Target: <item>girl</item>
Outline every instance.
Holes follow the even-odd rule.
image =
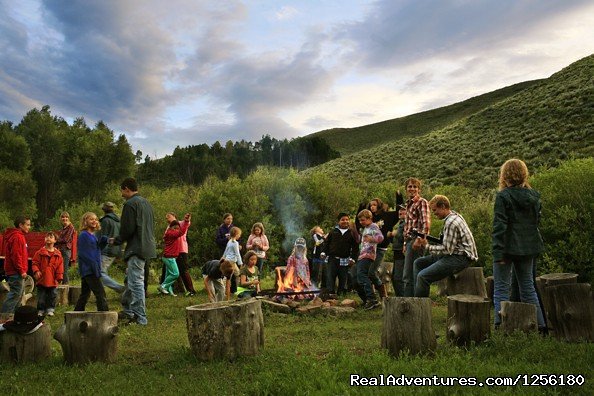
[[[159,292],[175,296],[173,289],[173,285],[179,276],[179,272],[176,258],[179,254],[180,250],[180,238],[184,235],[188,228],[190,218],[189,214],[186,214],[187,221],[183,223],[180,228],[180,223],[176,220],[171,221],[163,237],[165,244],[162,261],[163,260],[166,271],[164,282],[158,286]]]
[[[222,259],[231,262],[234,266],[234,275],[232,278],[230,283],[231,287],[231,293],[235,293],[237,290],[237,283],[239,275],[239,266],[243,266],[242,258],[240,254],[240,247],[238,241],[242,233],[241,229],[237,227],[230,228],[229,239],[226,248],[223,254]]]
[[[222,255],[223,255],[230,237],[230,231],[233,227],[233,215],[230,213],[225,213],[223,217],[223,222],[218,228],[215,241]]]
[[[537,320],[539,328],[542,332],[546,332],[546,326],[535,288],[533,276],[535,258],[545,249],[538,227],[541,209],[540,194],[531,188],[528,183],[529,173],[526,165],[523,161],[516,159],[510,159],[503,164],[500,170],[499,181],[499,191],[496,196],[495,202],[492,241],[494,285],[494,306],[495,310],[494,321],[497,328],[501,322],[499,312],[502,301],[508,301],[510,297],[510,285],[513,277],[517,281],[521,302],[533,304],[537,307]]]
[[[266,258],[266,252],[269,248],[269,242],[267,237],[264,232],[264,227],[262,223],[258,222],[252,226],[250,237],[249,235],[246,245],[246,248],[254,251],[258,259],[257,265],[258,267],[259,273],[262,273],[263,265]]]
[[[75,311],[84,311],[91,291],[96,296],[97,311],[107,311],[109,310],[103,285],[101,281],[101,250],[99,242],[94,233],[100,229],[99,221],[97,215],[91,212],[88,212],[83,215],[81,223],[81,231],[78,237],[77,245],[78,257],[78,267],[81,278],[81,294],[75,306]],[[103,236],[101,243],[107,242],[107,237]]]
[[[256,251],[251,250],[246,253],[244,260],[245,264],[240,270],[240,279],[236,294],[239,299],[251,297],[255,297],[260,290],[259,274],[259,270],[256,265],[258,261],[258,257]]]
[[[286,271],[284,279],[293,279],[292,284],[284,284],[284,286],[293,289],[297,289],[301,287],[307,290],[311,289],[311,284],[308,260],[306,256],[307,252],[305,239],[300,237],[296,239],[293,250],[287,261]],[[309,296],[303,295],[299,295],[295,297],[298,299],[309,298]]]
[[[35,254],[32,260],[32,269],[36,283],[38,295],[38,304],[37,302],[38,315],[43,316],[43,315],[54,316],[56,297],[56,288],[63,278],[63,261],[60,251],[54,246],[57,239],[56,235],[52,230],[45,235],[45,246],[39,249]]]
[[[71,222],[69,212],[61,212],[60,219],[63,227],[59,234],[55,245],[60,251],[63,259],[64,267],[63,284],[68,284],[69,282],[68,272],[71,260],[75,260],[72,254],[74,241],[76,232]]]
[[[327,235],[324,235],[323,229],[319,226],[314,226],[310,231],[312,238],[313,246],[311,267],[310,269],[311,277],[316,286],[323,288],[325,287],[325,281],[326,272],[324,266],[325,260],[320,257],[322,250],[322,246],[326,239]]]

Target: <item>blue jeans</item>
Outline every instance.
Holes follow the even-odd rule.
[[[130,316],[136,315],[138,323],[142,325],[148,324],[146,313],[144,285],[144,274],[145,260],[142,259],[136,256],[132,256],[127,261],[127,285],[122,297],[123,312]]]
[[[2,306],[1,313],[13,313],[20,304],[23,292],[23,288],[24,282],[23,278],[19,275],[12,275],[6,277],[7,282],[10,288],[10,289]]]
[[[46,287],[38,285],[37,288],[37,300],[38,298],[37,307],[38,311],[46,311],[55,309],[56,304],[56,296],[57,292],[56,287]]]
[[[377,288],[382,285],[382,280],[378,276],[377,271],[383,261],[386,251],[386,249],[377,248],[376,253],[376,258],[373,262],[369,269],[368,275],[373,285]]]
[[[63,260],[63,267],[64,271],[63,274],[63,279],[62,283],[66,285],[67,284],[69,283],[69,279],[68,272],[70,265],[71,256],[72,252],[71,249],[62,249],[64,250],[60,250]]]
[[[396,297],[404,297],[403,277],[404,259],[399,257],[398,259],[394,259],[394,263],[392,277],[392,283]]]
[[[414,262],[421,254],[417,251],[413,250],[413,245],[414,239],[406,241],[406,247],[404,263],[402,281],[403,279],[403,297],[414,297],[414,291],[416,278],[414,276],[414,270],[413,266]]]
[[[439,256],[431,255],[418,258],[414,262],[414,276],[416,280],[415,291],[415,297],[429,297],[431,283],[438,281],[461,271],[470,265],[471,259],[464,255],[449,255]]]
[[[163,257],[162,260],[166,269],[166,273],[164,281],[161,285],[163,289],[167,290],[170,294],[174,294],[172,286],[179,277],[179,272],[177,264],[175,258],[169,258]]]
[[[125,286],[120,284],[108,275],[108,270],[110,266],[114,261],[116,257],[112,257],[101,255],[101,279],[104,286],[116,291],[116,292],[121,293],[125,290]]]
[[[373,260],[369,259],[361,259],[356,263],[358,290],[359,295],[364,302],[373,301],[377,300],[372,287],[372,283],[369,277],[369,267],[373,264]]]
[[[542,328],[546,326],[540,305],[537,296],[532,273],[534,262],[534,256],[505,256],[503,264],[493,263],[494,289],[494,307],[495,311],[494,320],[495,325],[500,325],[501,321],[499,313],[502,301],[509,301],[510,297],[510,292],[512,272],[517,280],[519,290],[520,302],[532,304],[537,307],[537,318],[538,326]]]

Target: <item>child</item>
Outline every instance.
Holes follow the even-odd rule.
[[[310,272],[311,272],[311,277],[316,285],[321,287],[325,287],[325,278],[324,264],[325,260],[319,257],[322,252],[322,246],[326,239],[327,235],[324,235],[323,229],[319,226],[314,226],[310,231],[312,238],[314,247],[312,253],[312,260]],[[321,286],[320,283],[320,275],[321,277]]]
[[[239,274],[239,267],[243,265],[242,258],[240,254],[240,248],[239,244],[238,239],[240,239],[242,234],[242,230],[237,227],[233,227],[230,231],[229,240],[227,244],[226,248],[223,254],[222,259],[229,261],[234,265],[234,277],[231,281],[231,293],[235,293],[237,289],[237,285]]]
[[[163,283],[158,286],[159,292],[175,296],[172,286],[179,276],[179,272],[176,260],[180,250],[180,239],[188,229],[190,217],[188,213],[185,217],[189,220],[183,223],[180,229],[180,223],[176,220],[171,221],[164,235],[165,246],[162,259],[166,268],[166,274]]]
[[[284,279],[292,279],[292,283],[290,284],[285,283],[284,286],[294,290],[300,287],[304,289],[309,289],[311,285],[308,260],[306,256],[307,252],[306,247],[306,242],[304,238],[297,238],[294,245],[293,251],[287,260],[287,264]],[[302,295],[301,298],[305,298],[308,296]]]
[[[403,275],[404,261],[405,257],[403,252],[404,236],[404,228],[406,217],[406,206],[402,204],[398,207],[399,222],[392,233],[393,237],[393,255],[394,263],[392,275],[392,283],[396,297],[404,297],[403,280]]]
[[[250,250],[246,254],[244,258],[245,265],[240,269],[240,279],[236,294],[239,299],[251,297],[255,297],[260,290],[259,274],[259,270],[256,265],[258,261],[258,257],[255,251]]]
[[[358,213],[358,217],[360,224],[364,228],[361,234],[360,253],[356,264],[358,288],[358,293],[364,304],[364,309],[368,310],[376,308],[381,305],[378,301],[373,290],[371,280],[369,277],[369,268],[373,263],[376,257],[377,244],[382,242],[384,238],[380,229],[377,224],[372,221],[373,216],[370,210],[365,209]]]
[[[62,281],[64,269],[62,256],[60,251],[54,246],[58,237],[52,230],[45,235],[45,246],[39,249],[34,255],[32,262],[32,269],[36,283],[38,294],[38,299],[37,308],[39,316],[54,316],[56,296],[56,288],[58,283]]]
[[[63,227],[59,234],[55,245],[60,251],[62,255],[64,266],[64,275],[63,284],[69,284],[68,272],[71,260],[74,260],[72,255],[73,249],[74,240],[76,231],[70,220],[70,216],[68,212],[61,212],[60,219]]]
[[[230,298],[230,283],[229,279],[234,275],[234,265],[229,261],[222,259],[220,260],[213,260],[209,261],[203,266],[202,273],[204,280],[205,290],[207,291],[209,302],[216,302],[223,301],[225,297],[228,301]]]
[[[267,237],[264,232],[264,227],[262,223],[258,222],[252,226],[250,237],[249,235],[246,245],[246,248],[254,251],[259,260],[257,264],[259,272],[262,273],[263,265],[266,258],[266,252],[269,248],[269,242]]]
[[[84,311],[91,291],[92,291],[96,298],[97,308],[98,311],[107,311],[109,310],[103,285],[101,281],[101,250],[99,243],[94,233],[100,229],[99,221],[97,215],[91,212],[88,212],[83,215],[81,223],[81,231],[79,235],[77,244],[79,271],[81,278],[81,294],[75,306],[75,311]],[[102,237],[102,243],[107,242],[107,236]]]

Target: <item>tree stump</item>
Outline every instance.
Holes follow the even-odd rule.
[[[569,342],[576,342],[585,341],[594,342],[594,302],[592,298],[591,284],[581,283],[574,283],[572,284],[565,284],[549,287],[546,290],[548,294],[549,300],[554,309],[555,314],[554,333],[557,339]]]
[[[482,267],[469,267],[447,278],[447,293],[449,296],[463,294],[470,295],[475,295],[486,298],[487,296],[485,285],[485,281]]]
[[[68,285],[58,285],[56,289],[56,306],[64,305],[68,305],[69,301],[73,301],[69,299],[69,292],[70,286]]]
[[[448,282],[447,278],[445,278],[435,282],[437,286],[437,295],[441,297],[446,296],[448,295],[447,286],[447,282]]]
[[[408,350],[412,354],[421,354],[433,352],[437,348],[436,336],[433,329],[431,311],[431,300],[428,298],[406,297],[392,297],[384,299],[383,323],[382,327],[381,344],[382,348],[386,348],[391,356],[398,357],[402,351]]]
[[[538,330],[537,319],[537,310],[536,305],[518,302],[503,301],[501,304],[501,312],[500,310],[501,321],[500,330],[505,334],[511,334],[517,330],[527,333]]]
[[[553,273],[542,275],[536,278],[536,286],[541,298],[543,313],[546,319],[548,328],[550,333],[553,334],[558,322],[556,315],[555,305],[548,293],[548,288],[551,287],[563,284],[576,284],[578,276],[577,274],[569,273]]]
[[[487,296],[491,301],[491,306],[495,305],[494,304],[494,277],[492,276],[488,276],[485,281],[486,283],[486,288]]]
[[[0,332],[0,363],[10,363],[37,362],[51,357],[51,327],[49,323],[45,323],[37,330],[30,334],[20,334],[9,331],[4,331]]]
[[[484,297],[473,295],[456,295],[448,297],[447,339],[459,346],[468,346],[471,342],[480,343],[487,339],[490,335],[491,326],[490,317],[491,308],[489,300]]]
[[[110,363],[115,361],[117,348],[117,338],[118,328],[117,324],[118,316],[116,312],[107,311],[105,312],[94,312],[90,311],[82,312],[69,311],[64,313],[64,323],[57,331],[53,337],[62,345],[65,361],[70,364],[94,362],[98,361],[103,362]]]
[[[253,355],[257,354],[264,345],[264,323],[260,300],[250,299],[245,301],[208,303],[186,307],[186,318],[189,343],[193,353],[200,361],[209,361],[221,359],[233,360],[240,356]]]
[[[69,285],[67,296],[68,301],[70,305],[75,305],[79,298],[82,290],[80,285]]]

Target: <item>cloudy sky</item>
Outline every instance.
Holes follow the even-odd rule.
[[[381,0],[257,1],[139,0],[0,0],[0,119],[18,123],[28,110],[50,104],[53,113],[69,120],[82,115],[90,126],[101,120],[118,133],[125,133],[134,147],[155,158],[171,153],[175,146],[243,139],[257,141],[264,133],[279,138],[300,136],[328,128],[359,126],[446,105],[521,81],[546,77],[582,57],[594,53],[594,1],[561,0]]]

